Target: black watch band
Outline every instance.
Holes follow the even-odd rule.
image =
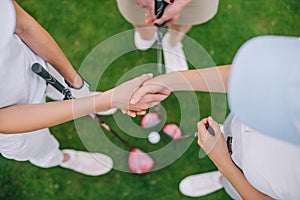
[[[73,89],[79,89],[83,88],[85,82],[86,82],[83,78],[79,73],[77,73],[81,79],[83,84],[82,85],[81,87],[77,88],[74,87],[67,82],[65,78],[64,80],[68,87],[72,88]]]

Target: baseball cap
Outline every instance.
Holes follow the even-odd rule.
[[[298,37],[278,36],[260,36],[252,39],[245,43],[238,51],[233,61],[228,84],[228,99],[231,110],[237,118],[246,125],[266,135],[298,145],[300,145],[300,40]]]
[[[16,19],[15,10],[13,4],[11,0],[0,0],[0,26],[1,24],[0,33],[0,48],[2,48],[6,45],[9,40],[9,38],[13,36],[13,34],[15,27],[16,23]]]

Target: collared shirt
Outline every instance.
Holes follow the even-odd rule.
[[[42,64],[46,63],[38,56],[11,30],[10,37],[1,38],[1,35],[7,35],[7,31],[0,31],[0,40],[7,40],[0,43],[5,44],[0,46],[0,78],[1,82],[0,87],[0,108],[1,108],[13,105],[24,104],[40,103],[45,101],[45,94],[46,85],[44,80],[43,80],[31,71],[31,66],[36,62]],[[10,23],[15,27],[15,21],[8,21],[5,23]]]
[[[300,147],[296,145],[270,137],[248,127],[240,122],[233,116],[231,116],[231,120],[226,123],[230,125],[230,133],[233,137],[232,146],[232,159],[243,172],[248,181],[258,190],[276,199],[290,199],[292,200],[300,198]]]

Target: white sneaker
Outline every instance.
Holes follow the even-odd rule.
[[[164,56],[165,65],[166,69],[166,73],[182,70],[188,70],[188,66],[185,55],[183,50],[183,46],[181,42],[176,44],[175,46],[171,46],[169,43],[170,35],[170,33],[166,33],[164,37],[163,36],[162,44]]]
[[[179,185],[179,189],[181,193],[187,196],[194,197],[198,197],[210,194],[210,193],[214,192],[223,188],[223,186],[220,182],[221,173],[218,171],[215,171],[211,172],[194,175],[192,175],[185,178],[181,181]]]
[[[91,176],[95,176],[102,175],[107,173],[111,170],[113,166],[113,162],[111,158],[106,155],[99,153],[91,153],[67,149],[62,151],[64,152],[62,153],[66,153],[70,155],[70,160],[66,161],[68,162],[63,162],[60,166],[64,168],[70,169],[83,174]]]
[[[134,34],[134,42],[137,49],[144,51],[149,49],[153,46],[157,39],[157,34],[154,34],[154,37],[150,40],[146,40],[142,39],[138,31],[135,31]]]

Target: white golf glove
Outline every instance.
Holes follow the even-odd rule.
[[[66,80],[65,82],[68,86],[68,88],[71,92],[73,97],[77,98],[81,98],[89,96],[93,95],[92,94],[92,93],[89,88],[89,84],[83,79],[82,78],[83,82],[83,83],[82,87],[78,88],[76,88],[72,87]]]

